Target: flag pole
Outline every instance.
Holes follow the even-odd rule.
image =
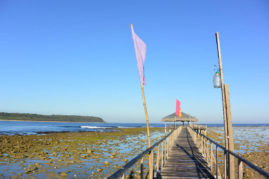
[[[139,75],[141,84],[141,88],[143,100],[143,104],[145,112],[147,128],[148,147],[149,148],[151,147],[150,138],[149,122],[147,109],[145,100],[144,87],[144,83],[143,79],[144,77],[141,78],[140,74],[141,76],[140,69],[141,71],[141,66],[140,66],[138,65]],[[149,179],[152,179],[153,177],[153,167],[152,162],[153,156],[153,152],[151,151],[149,155]],[[138,63],[139,62],[139,58],[141,60],[139,57],[138,59],[137,52],[136,44],[135,40],[134,40],[136,55]],[[133,25],[131,23],[132,35],[134,35]],[[139,64],[141,65],[141,63],[141,62],[137,64]],[[142,62],[142,63],[144,66],[144,62]],[[144,42],[141,40],[140,40],[140,41]],[[143,65],[142,67],[142,69],[143,69]],[[143,71],[142,74],[144,73]]]
[[[150,138],[149,122],[148,118],[148,114],[146,105],[144,92],[144,88],[143,84],[141,84],[141,88],[142,92],[143,102],[145,113],[147,125],[147,131],[148,143],[148,147],[151,147]]]
[[[147,109],[146,105],[144,91],[144,87],[142,83],[141,86],[143,100],[143,103],[145,112],[147,127],[147,131],[148,145],[149,149],[151,147],[150,138],[149,122]],[[149,156],[149,177],[150,179],[154,177],[151,176],[153,175],[152,170],[152,153],[153,155],[152,151]]]

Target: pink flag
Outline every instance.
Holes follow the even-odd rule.
[[[139,38],[140,37],[136,35],[133,29],[133,26],[131,25],[132,32],[132,36],[134,43],[135,50],[137,62],[138,72],[139,70],[139,76],[141,84],[145,84],[144,67],[145,58],[146,54],[146,44]]]
[[[180,114],[180,101],[178,100],[176,100],[176,116],[179,116]]]

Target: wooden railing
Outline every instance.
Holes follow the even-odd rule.
[[[107,178],[110,179],[120,178],[124,179],[127,176],[131,176],[133,172],[132,169],[137,164],[138,164],[140,169],[139,172],[139,178],[143,178],[149,174],[149,171],[153,172],[153,175],[150,175],[156,178],[159,174],[161,169],[164,165],[167,159],[169,154],[169,150],[178,136],[182,128],[181,126],[176,129],[172,131],[167,135],[159,141],[157,142],[149,148],[144,151],[138,155],[126,164],[124,166],[109,177]],[[145,158],[149,156],[147,155],[152,155],[152,161],[153,165],[150,171],[149,168],[150,167],[145,167],[144,164],[146,165],[147,164]]]
[[[206,125],[202,125],[191,124],[189,125],[192,129],[199,130],[201,131],[202,130],[207,130],[207,126]]]
[[[219,152],[222,152],[223,156],[221,157],[227,157],[228,154],[230,157],[234,157],[238,160],[236,168],[234,168],[238,170],[236,175],[238,179],[240,179],[244,178],[244,169],[243,171],[244,165],[245,165],[255,171],[260,175],[264,177],[265,178],[269,178],[269,173],[263,170],[254,164],[235,153],[226,149],[226,148],[208,137],[197,130],[195,130],[189,126],[188,130],[193,139],[203,156],[206,160],[210,168],[212,173],[215,173],[215,177],[218,178],[230,178],[227,174],[227,170],[225,170],[225,166],[223,169],[221,174],[220,166],[219,166],[221,162],[220,161],[219,156],[220,158]],[[218,151],[221,149],[223,151]]]

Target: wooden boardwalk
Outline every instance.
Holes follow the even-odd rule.
[[[186,127],[183,127],[179,135],[171,148],[168,153],[168,158],[163,168],[162,168],[160,176],[157,178],[171,179],[178,178],[182,179],[183,178],[214,178],[214,177],[211,173],[207,163],[195,144]]]

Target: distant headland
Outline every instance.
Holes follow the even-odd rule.
[[[29,121],[56,122],[86,122],[105,123],[105,121],[101,118],[100,117],[88,116],[68,115],[42,115],[38,114],[22,113],[12,113],[0,112],[0,120],[9,121]]]

